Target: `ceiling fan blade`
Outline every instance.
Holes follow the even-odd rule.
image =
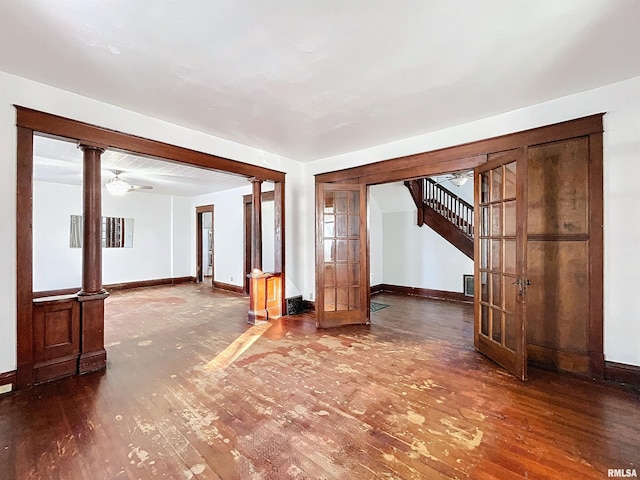
[[[130,190],[152,190],[153,188],[153,186],[147,185],[130,185]]]

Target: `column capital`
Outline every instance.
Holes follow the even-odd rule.
[[[89,150],[94,150],[98,151],[102,153],[107,149],[106,145],[99,144],[91,142],[80,141],[76,144],[78,148],[84,151]]]
[[[248,178],[248,181],[252,183],[263,183],[265,180],[262,179],[257,177],[252,177]]]

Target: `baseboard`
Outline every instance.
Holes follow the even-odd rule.
[[[640,366],[618,363],[617,362],[605,361],[605,379],[610,381],[636,386],[640,386]]]
[[[167,285],[174,285],[184,283],[195,282],[195,277],[187,276],[183,277],[168,278],[126,282],[103,285],[107,291],[124,290],[128,289]],[[74,294],[80,290],[80,286],[79,287],[71,288],[34,292],[33,294],[33,298],[40,298],[54,296]]]
[[[213,283],[213,287],[217,289],[228,291],[240,294],[244,294],[244,290],[243,286],[241,286],[229,284],[222,282],[214,281]]]
[[[11,391],[16,390],[17,377],[15,369],[14,371],[0,373],[0,395],[11,392]]]
[[[473,297],[466,296],[461,292],[455,292],[431,289],[384,284],[380,284],[370,287],[372,293],[388,292],[405,295],[419,296],[427,298],[451,301],[469,303],[473,303]]]

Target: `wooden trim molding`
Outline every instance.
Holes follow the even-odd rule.
[[[17,115],[17,125],[34,131],[75,140],[84,143],[94,144],[121,149],[137,154],[148,155],[192,165],[197,167],[251,177],[258,177],[265,180],[278,181],[284,181],[285,173],[259,166],[253,165],[230,159],[189,149],[105,128],[79,121],[47,113],[16,105]]]
[[[184,283],[195,283],[195,277],[187,276],[183,277],[168,278],[147,280],[127,282],[104,285],[104,288],[110,291],[149,287],[164,285],[174,285]],[[55,290],[41,291],[33,293],[33,299],[63,295],[68,295],[75,294],[79,291],[79,287],[62,289]]]
[[[418,296],[427,298],[467,303],[473,303],[473,298],[465,295],[461,292],[455,292],[432,289],[402,286],[387,284],[379,284],[371,287],[371,292],[372,294],[376,293],[387,292],[404,295]]]
[[[606,380],[635,386],[640,388],[640,366],[626,364],[608,361],[606,361],[604,366],[605,378]]]
[[[244,295],[244,290],[243,286],[234,285],[222,282],[214,281],[213,282],[213,288],[214,288]]]
[[[412,155],[381,161],[360,166],[316,175],[316,183],[348,182],[357,181],[368,185],[403,180],[468,168],[470,169],[485,161],[488,154],[505,151],[528,145],[533,145],[594,134],[602,132],[602,119],[604,112],[586,117],[478,141]]]

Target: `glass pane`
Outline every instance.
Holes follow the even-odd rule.
[[[336,218],[336,224],[335,233],[336,237],[346,237],[347,235],[347,215],[336,215],[335,220]]]
[[[347,245],[347,240],[336,240],[336,261],[339,262],[346,262],[348,258]]]
[[[505,346],[513,351],[517,350],[516,349],[517,343],[517,335],[516,320],[514,315],[505,314]]]
[[[336,310],[340,311],[349,309],[349,288],[344,287],[336,288],[337,299],[337,303]]]
[[[348,285],[348,271],[346,263],[342,264],[339,263],[335,265],[336,269],[336,286],[344,286]]]
[[[504,203],[504,211],[503,209],[504,217],[504,236],[516,236],[516,201],[508,201]]]
[[[486,239],[481,239],[480,242],[480,266],[483,270],[488,268],[488,257],[489,259],[488,242],[490,242]]]
[[[511,239],[505,239],[504,242],[504,272],[516,275],[516,241]]]
[[[502,266],[502,262],[501,239],[491,240],[491,270],[501,270]]]
[[[491,274],[492,286],[492,297],[491,304],[497,307],[502,307],[502,299],[503,297],[502,292],[502,288],[501,275],[497,274]]]
[[[491,195],[490,194],[491,201],[497,201],[502,199],[502,189],[503,185],[502,180],[503,180],[502,175],[502,167],[495,168],[497,169],[492,170]]]
[[[505,165],[505,176],[504,180],[505,198],[516,198],[516,162],[513,162]]]
[[[502,233],[502,203],[491,206],[491,235],[496,236],[500,236]]]
[[[488,306],[482,305],[481,308],[481,333],[486,336],[489,336],[490,310]]]
[[[480,276],[481,288],[481,301],[489,303],[489,291],[488,278],[489,274],[485,272],[481,272]]]
[[[324,301],[325,311],[334,311],[336,310],[335,301],[335,288],[324,288]]]
[[[324,194],[324,213],[327,214],[331,214],[335,213],[334,202],[334,192],[332,191],[325,191]]]
[[[327,262],[334,262],[336,261],[336,257],[335,240],[331,240],[325,239],[324,242],[324,261]]]
[[[488,236],[489,234],[489,212],[488,207],[482,207],[480,210],[481,222],[480,236]]]
[[[360,244],[359,240],[348,240],[348,261],[351,262],[355,262],[359,261],[360,248]]]
[[[325,215],[324,218],[324,236],[325,238],[330,237],[334,237],[335,235],[335,217],[332,215]]]
[[[360,305],[360,289],[357,287],[353,287],[349,289],[349,293],[350,299],[349,305],[351,310],[355,310],[359,309]]]
[[[502,319],[503,315],[500,311],[496,309],[492,309],[492,339],[498,343],[502,343]]]
[[[351,263],[347,265],[348,273],[348,284],[352,286],[358,286],[359,284],[359,263]]]
[[[349,193],[349,212],[354,213],[359,213],[359,192],[357,191],[352,191],[350,192]]]
[[[516,308],[516,298],[518,286],[515,283],[517,277],[508,277],[504,276],[504,292],[505,290],[504,308],[506,312],[511,314],[515,314]]]
[[[347,191],[335,191],[335,207],[336,213],[347,213]]]
[[[325,265],[325,273],[324,271],[325,278],[324,280],[327,287],[335,286],[335,278],[336,280],[335,271],[335,266],[332,264],[328,264],[330,265]]]
[[[484,172],[486,173],[481,174],[481,186],[480,199],[480,203],[488,203],[489,201],[489,172]]]
[[[349,237],[359,237],[360,216],[358,215],[349,215],[348,223],[348,233]]]

